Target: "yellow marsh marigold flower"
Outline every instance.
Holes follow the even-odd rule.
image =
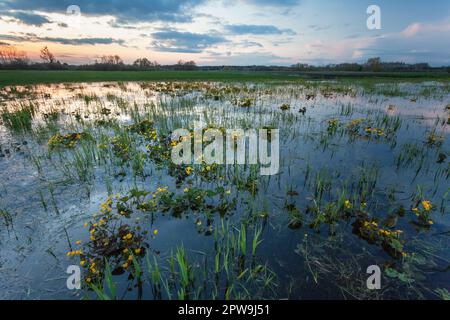
[[[80,245],[81,243],[81,241],[79,240],[75,242],[77,243],[75,244]]]
[[[84,266],[86,262],[85,260],[81,260],[80,263],[81,266]]]
[[[128,268],[128,264],[126,261],[123,265],[122,263],[122,267],[125,269]]]
[[[423,207],[426,211],[430,211],[431,209],[431,205],[430,201],[424,200],[426,201],[422,201],[422,205]]]
[[[132,239],[133,235],[130,233],[129,233],[123,237],[123,240],[128,240]]]
[[[136,250],[135,248],[135,252],[136,254],[140,254],[141,252],[141,248],[137,248]]]
[[[351,208],[351,204],[349,200],[345,200],[344,205],[345,209],[350,209]]]
[[[157,193],[162,193],[167,191],[169,189],[167,187],[163,187],[162,189],[162,187],[158,187],[157,189]]]
[[[431,220],[429,220],[428,223],[429,225],[433,225],[434,222]]]
[[[186,168],[185,171],[187,175],[190,175],[191,174],[193,169],[189,166],[189,167]]]
[[[189,192],[189,188],[184,188],[184,193],[188,193]]]
[[[159,229],[156,229],[153,231],[154,235],[157,235],[159,231],[157,230]]]

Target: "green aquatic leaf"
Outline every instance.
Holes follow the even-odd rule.
[[[450,300],[450,292],[445,288],[439,288],[434,291],[439,295],[441,299],[446,300]]]
[[[385,271],[386,275],[391,278],[396,279],[398,279],[403,282],[406,283],[410,284],[410,283],[414,282],[414,279],[410,278],[408,274],[407,273],[403,273],[391,268],[386,268]]]

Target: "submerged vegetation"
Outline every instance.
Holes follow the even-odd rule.
[[[448,136],[449,86],[447,82],[406,83],[364,82],[358,84],[345,80],[292,83],[152,82],[42,85],[1,89],[0,183],[0,263],[11,266],[2,275],[2,297],[54,297],[116,299],[298,299],[302,298],[379,299],[401,298],[448,299],[449,232],[448,203],[450,169]],[[171,149],[182,142],[171,137],[173,130],[184,127],[190,134],[187,138],[196,139],[192,129],[197,121],[222,133],[229,129],[279,129],[280,133],[280,172],[273,176],[261,176],[258,165],[211,164],[200,158],[195,164],[175,165],[171,158]],[[65,269],[74,263],[82,268],[82,290],[74,293],[65,288]],[[383,270],[383,290],[368,290],[366,286],[366,268],[374,263]],[[27,279],[14,281],[6,279],[35,258],[41,266],[28,272],[36,286],[29,292]],[[267,141],[274,139],[270,130]]]

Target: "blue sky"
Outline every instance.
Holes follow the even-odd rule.
[[[450,0],[378,0],[374,1],[358,0],[337,1],[333,0],[156,0],[104,0],[100,1],[86,0],[1,0],[0,5],[0,42],[4,45],[14,45],[25,52],[33,59],[38,59],[39,48],[46,44],[61,61],[72,63],[90,63],[103,54],[119,54],[127,63],[142,56],[163,63],[173,63],[179,60],[194,60],[201,65],[247,65],[252,64],[275,65],[289,65],[297,62],[315,64],[364,61],[371,57],[378,56],[387,61],[428,62],[433,65],[450,65]],[[381,30],[368,30],[366,23],[368,16],[365,9],[373,4],[381,8]],[[82,13],[79,17],[66,13],[69,5],[77,5]]]

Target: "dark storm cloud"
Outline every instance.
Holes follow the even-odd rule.
[[[34,10],[46,12],[52,12],[65,13],[67,8],[71,5],[75,5],[79,6],[82,14],[91,15],[111,15],[116,17],[119,22],[156,21],[184,22],[191,21],[192,17],[189,12],[190,9],[204,2],[205,0],[132,0],[125,1],[121,0],[104,0],[100,1],[86,0],[62,0],[58,1],[50,0],[5,0],[2,5],[3,9],[30,10]]]
[[[0,15],[3,16],[11,17],[18,20],[22,23],[24,24],[37,26],[41,26],[46,23],[51,23],[51,21],[46,17],[42,15],[38,14],[31,13],[18,11],[0,11]]]
[[[229,25],[224,28],[229,32],[237,35],[241,34],[264,35],[276,35],[285,34],[294,35],[296,34],[293,30],[289,29],[280,29],[272,25],[253,25],[240,24],[236,25]]]
[[[227,39],[219,35],[202,34],[186,32],[181,32],[173,30],[168,31],[163,31],[152,33],[153,42],[151,48],[158,51],[167,52],[194,53],[199,53],[212,46],[218,44],[227,42]]]

